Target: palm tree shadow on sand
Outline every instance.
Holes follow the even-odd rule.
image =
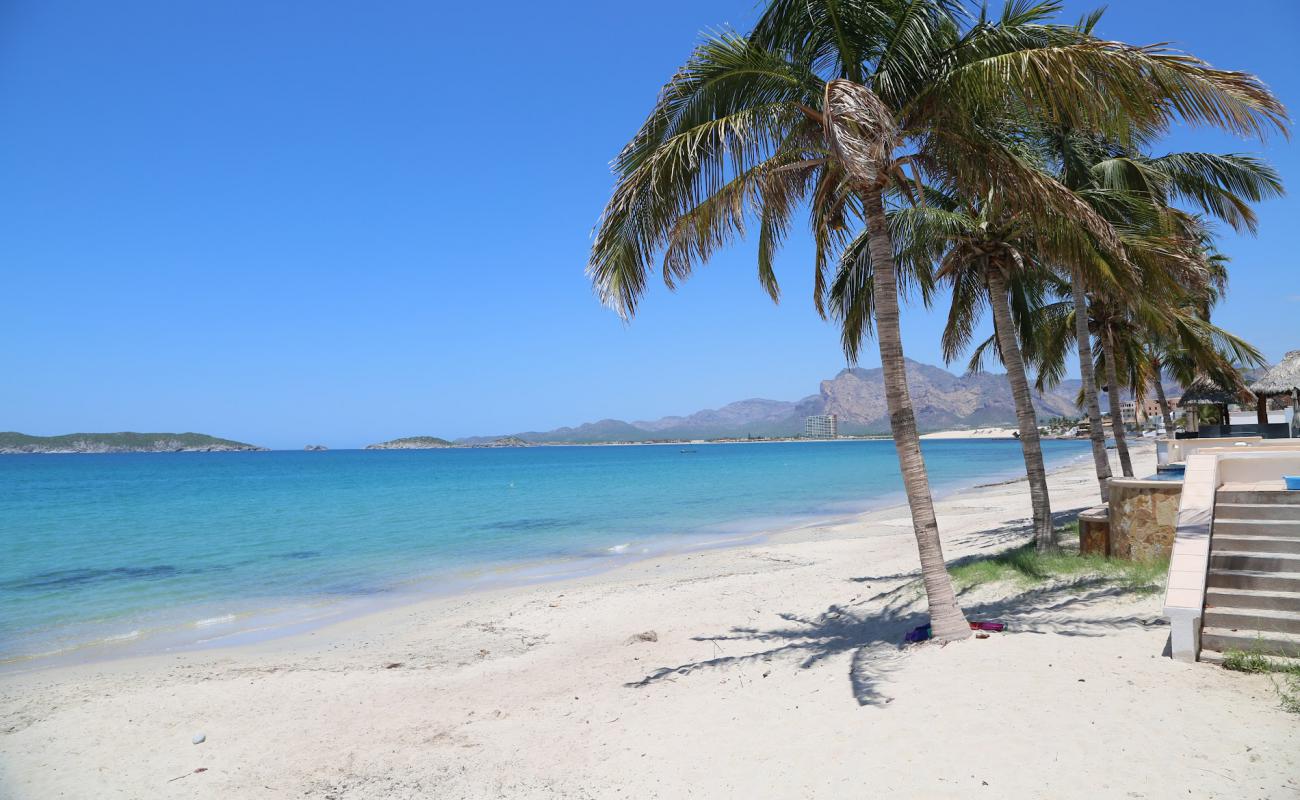
[[[907,632],[927,622],[918,572],[849,579],[859,584],[894,583],[892,587],[830,607],[813,617],[787,611],[777,615],[786,623],[766,628],[738,626],[723,634],[694,636],[694,641],[748,645],[751,651],[662,667],[624,686],[639,688],[709,670],[771,662],[793,662],[797,669],[809,669],[838,656],[849,654],[848,678],[854,699],[862,706],[882,706],[891,700],[881,691],[890,673],[904,665],[911,647],[903,644]],[[1071,636],[1103,636],[1118,629],[1165,624],[1161,619],[1134,614],[1085,613],[1100,603],[1127,596],[1135,597],[1151,587],[1117,585],[1113,576],[1091,576],[1014,593],[997,599],[962,604],[970,620],[997,619],[1007,623],[1007,631],[993,635],[1055,634]],[[958,592],[959,598],[971,596],[974,586]],[[953,563],[965,563],[987,556],[971,556]]]

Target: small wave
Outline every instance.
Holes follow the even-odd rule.
[[[613,554],[622,554],[628,552],[631,543],[623,543],[606,548],[606,552]]]
[[[109,643],[133,640],[139,638],[142,634],[141,630],[137,629],[126,633],[105,637],[99,641],[102,643]]]
[[[233,613],[220,616],[198,620],[193,623],[194,627],[201,628],[236,621],[236,617]]]

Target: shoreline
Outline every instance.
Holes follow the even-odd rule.
[[[469,603],[478,598],[491,599],[546,590],[577,589],[589,582],[619,582],[621,572],[635,571],[646,562],[659,560],[678,567],[697,555],[737,553],[765,545],[798,545],[816,541],[849,540],[865,536],[896,534],[894,530],[876,534],[854,532],[873,523],[903,528],[905,533],[912,534],[910,512],[901,492],[865,509],[828,513],[812,512],[813,520],[733,535],[735,540],[710,546],[676,548],[637,554],[625,559],[610,559],[603,568],[593,557],[591,567],[572,574],[472,586],[468,583],[443,591],[429,589],[408,594],[395,593],[382,602],[314,622],[305,620],[284,625],[262,636],[246,637],[242,631],[227,636],[241,640],[223,644],[182,646],[134,653],[102,654],[60,662],[58,654],[0,663],[0,680],[68,670],[92,670],[173,657],[237,656],[241,650],[272,653],[280,644],[291,650],[307,638],[365,624],[369,620],[435,605]],[[1011,479],[931,491],[935,505],[976,501],[991,492],[1002,494],[1025,478]],[[558,566],[580,560],[576,557],[504,564],[473,570],[477,572],[515,571]],[[1089,454],[1083,453],[1048,471],[1049,479],[1093,469]],[[124,637],[114,636],[75,649],[84,649]],[[952,553],[945,552],[947,562],[953,561]]]
[[[901,489],[861,503],[833,501],[797,513],[735,519],[713,524],[688,534],[668,534],[620,543],[596,552],[539,559],[487,562],[471,567],[434,571],[400,580],[389,589],[372,595],[329,601],[313,595],[290,597],[252,609],[217,610],[221,600],[193,607],[192,619],[174,620],[151,629],[136,628],[131,624],[103,626],[96,638],[80,640],[54,650],[6,655],[0,659],[0,676],[183,653],[199,653],[275,642],[430,601],[476,596],[481,593],[558,584],[618,571],[648,559],[672,559],[695,553],[755,546],[778,540],[791,543],[808,540],[807,531],[864,524],[871,515],[909,513]],[[969,492],[1023,482],[1023,476],[986,483],[973,483],[996,475],[972,476],[955,485],[931,488],[935,504]],[[1089,462],[1087,452],[1063,458],[1049,473],[1072,469]],[[223,631],[220,626],[239,623],[241,628]],[[1007,468],[1004,474],[1016,476],[1016,468]]]

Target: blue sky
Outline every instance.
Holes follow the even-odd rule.
[[[608,162],[639,124],[660,86],[706,29],[752,22],[757,7],[748,2],[500,4],[491,8],[409,1],[332,3],[12,0],[0,6],[0,370],[0,428],[44,435],[74,431],[195,430],[284,448],[319,442],[342,448],[412,433],[455,436],[543,429],[611,416],[632,419],[684,413],[748,397],[799,398],[844,366],[835,330],[813,313],[807,239],[796,235],[778,262],[784,301],[775,307],[756,285],[751,245],[728,250],[674,294],[657,286],[630,327],[597,304],[582,273],[593,227],[611,186]],[[1216,319],[1276,357],[1300,344],[1300,288],[1295,279],[1300,241],[1300,164],[1294,144],[1278,137],[1264,146],[1208,132],[1179,133],[1168,148],[1262,152],[1280,169],[1294,196],[1262,206],[1259,238],[1226,237],[1223,248],[1234,258],[1231,294]],[[1115,4],[1101,23],[1100,34],[1137,43],[1172,41],[1218,65],[1259,73],[1294,111],[1300,110],[1300,79],[1292,61],[1300,7],[1288,0],[1242,4],[1154,1]],[[906,310],[904,347],[917,360],[938,363],[942,310]],[[1070,2],[1071,21],[1094,4]],[[862,366],[877,365],[872,343]]]

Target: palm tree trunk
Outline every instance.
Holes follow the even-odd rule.
[[[1120,395],[1121,391],[1116,363],[1116,351],[1114,345],[1114,339],[1107,327],[1104,342],[1107,379],[1108,402],[1113,431],[1124,477],[1134,477],[1131,459],[1127,445],[1121,407]]]
[[[1109,484],[1112,474],[1105,443],[1088,321],[1089,316],[1081,269],[1076,268],[1072,274],[1073,301],[1075,314],[1077,347],[1086,411],[1090,425],[1090,436],[1096,472],[1100,488],[1102,503],[1109,503]]]
[[[1006,282],[999,269],[995,266],[989,270],[988,284],[997,340],[1015,403],[1021,445],[1025,462],[1031,498],[1035,547],[1039,553],[1053,552],[1057,549],[1045,469],[1035,411],[1008,298]]]
[[[878,186],[865,190],[863,198],[868,221],[869,248],[873,269],[876,331],[884,376],[884,384],[893,437],[899,460],[920,557],[922,576],[928,602],[933,639],[942,642],[961,640],[971,636],[970,628],[957,601],[950,576],[947,572],[929,485],[908,388],[899,321],[897,290],[892,244],[888,231],[881,190]]]
[[[1163,420],[1167,438],[1173,438],[1175,431],[1175,426],[1170,407],[1164,390],[1162,378],[1162,368],[1159,359],[1154,359],[1152,363],[1154,375],[1154,387]]]

